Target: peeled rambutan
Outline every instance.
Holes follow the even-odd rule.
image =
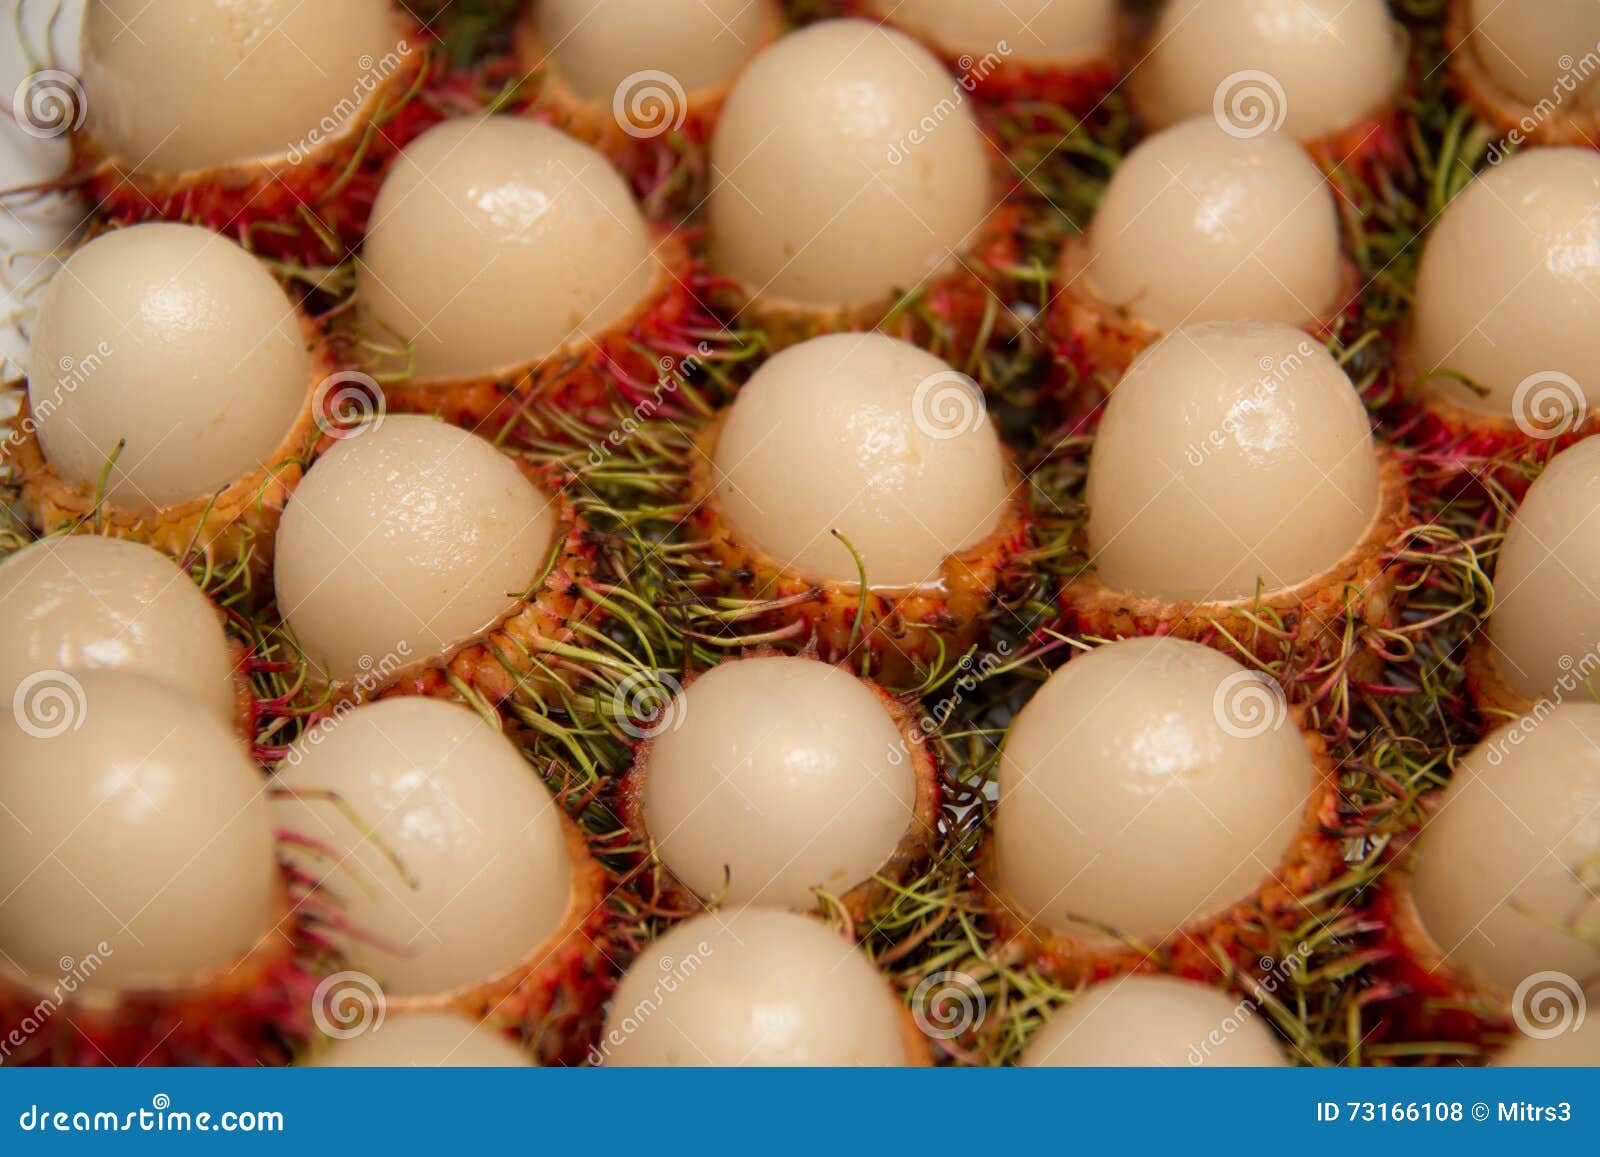
[[[1067,1007],[1055,1012],[1029,1041],[1017,1064],[1023,1067],[1279,1067],[1287,1063],[1282,1046],[1251,1006],[1209,986],[1170,977],[1139,975],[1104,981],[1088,988]]]
[[[1049,325],[1066,358],[1080,371],[1088,370],[1098,390],[1109,389],[1140,351],[1181,324],[1243,320],[1284,323],[1316,333],[1332,330],[1357,291],[1355,266],[1341,255],[1338,213],[1333,191],[1303,149],[1275,132],[1245,138],[1228,133],[1208,117],[1186,121],[1155,134],[1132,150],[1113,175],[1086,234],[1069,238],[1063,245]]]
[[[676,910],[693,909],[701,902],[806,909],[819,907],[819,891],[854,921],[865,919],[890,891],[922,869],[938,842],[940,795],[938,769],[906,704],[848,670],[805,657],[760,653],[723,662],[689,680],[655,716],[621,785],[623,819],[637,844],[648,849],[668,873],[655,886]]]
[[[974,385],[937,358],[896,339],[871,334],[816,338],[782,352],[757,371],[732,404],[700,432],[690,467],[691,532],[718,565],[712,581],[754,602],[752,623],[799,640],[813,640],[822,658],[864,666],[892,687],[915,682],[918,673],[952,662],[984,637],[1027,536],[1026,491]]]
[[[1018,208],[1003,205],[996,160],[959,88],[933,55],[904,34],[860,20],[834,20],[790,34],[755,57],[732,89],[712,141],[712,187],[708,202],[708,265],[717,279],[720,303],[775,348],[833,331],[873,329],[918,340],[953,361],[964,363],[986,320],[1004,300],[994,290],[1016,259]]]
[[[1467,686],[1488,728],[1535,709],[1536,704],[1589,698],[1600,661],[1600,597],[1593,592],[1591,575],[1600,559],[1600,511],[1594,502],[1594,488],[1600,480],[1600,442],[1588,438],[1558,453],[1529,489],[1510,520],[1496,557],[1491,615],[1471,645],[1467,660]]]
[[[1289,326],[1243,322],[1219,322],[1176,329],[1135,361],[1107,402],[1089,461],[1086,492],[1089,513],[1084,541],[1089,566],[1060,595],[1069,626],[1089,636],[1175,635],[1276,667],[1288,659],[1299,669],[1331,663],[1376,669],[1382,661],[1360,641],[1363,628],[1389,625],[1395,609],[1396,577],[1389,553],[1391,540],[1408,525],[1409,500],[1399,461],[1376,445],[1364,405],[1342,370],[1322,346]]]
[[[910,33],[936,53],[961,82],[962,87],[986,102],[1044,102],[1080,115],[1092,111],[1121,76],[1117,53],[1121,22],[1115,0],[852,0],[847,7]]]
[[[9,828],[0,842],[0,958],[0,1035],[9,1063],[102,1064],[282,1064],[307,1036],[311,978],[295,960],[296,922],[289,916],[261,774],[228,724],[167,687],[121,670],[52,671],[19,689],[16,712],[0,716],[0,824]]]
[[[1600,230],[1593,213],[1593,191],[1600,174],[1600,158],[1588,149],[1548,148],[1520,154],[1478,176],[1451,202],[1426,236],[1416,281],[1414,313],[1397,356],[1397,370],[1411,408],[1404,434],[1424,460],[1430,485],[1447,491],[1477,477],[1489,478],[1515,495],[1527,486],[1527,472],[1518,465],[1536,462],[1600,428],[1600,417],[1590,412],[1600,395],[1594,368],[1600,349],[1588,318],[1594,292],[1600,288]]]
[[[743,908],[684,920],[652,945],[652,951],[633,965],[617,988],[594,1059],[611,1066],[899,1066],[928,1064],[928,1043],[886,982],[859,949],[824,924],[808,916],[758,908]]]
[[[577,1063],[590,1047],[613,976],[604,938],[614,919],[605,872],[590,854],[584,837],[509,740],[468,707],[407,695],[342,711],[301,736],[278,766],[274,780],[276,822],[287,835],[298,905],[346,967],[373,981],[372,1005],[394,1013],[449,1011],[514,1027],[535,1057],[547,1063]]]
[[[1173,637],[1106,643],[1072,659],[1054,674],[1013,720],[1001,750],[994,832],[980,859],[978,877],[1001,938],[1020,944],[1032,965],[1069,981],[1156,968],[1189,977],[1213,978],[1229,967],[1253,968],[1270,946],[1271,928],[1294,928],[1309,909],[1309,897],[1338,875],[1344,865],[1340,843],[1323,831],[1337,823],[1337,780],[1320,736],[1304,730],[1273,682],[1209,648]]]
[[[298,480],[319,432],[323,386],[332,370],[318,333],[261,265],[235,244],[200,227],[154,223],[104,233],[73,253],[45,291],[32,337],[27,397],[0,450],[19,493],[16,511],[38,531],[90,530],[145,542],[178,559],[198,552],[225,565],[246,557],[257,573],[270,565],[272,544],[283,503]]]
[[[538,404],[590,418],[607,418],[635,381],[656,383],[661,360],[684,345],[682,327],[695,316],[693,259],[683,235],[650,228],[617,171],[598,151],[546,125],[506,115],[454,120],[430,130],[403,151],[379,194],[375,222],[358,261],[355,304],[359,346],[351,360],[382,380],[388,407],[395,411],[434,414],[497,440],[547,437],[551,431],[523,427],[523,408]]]
[[[1279,129],[1303,144],[1322,165],[1364,172],[1398,152],[1395,109],[1406,64],[1399,34],[1384,0],[1175,0],[1161,9],[1128,85],[1134,108],[1150,127],[1163,128],[1192,117],[1213,116],[1225,130],[1243,137]]]
[[[749,59],[784,32],[785,20],[778,0],[670,0],[643,7],[621,0],[552,0],[527,11],[512,29],[515,55],[521,73],[538,76],[534,112],[564,131],[599,148],[627,176],[637,196],[666,213],[695,211],[704,197],[708,167],[706,150],[728,91]]]
[[[549,685],[554,675],[544,663],[549,644],[569,640],[592,606],[579,589],[594,553],[576,511],[538,470],[518,462],[476,435],[420,415],[389,415],[336,441],[308,472],[284,513],[274,574],[278,610],[317,678],[330,684],[335,699],[365,700],[388,693],[476,697],[492,708],[517,690]]]
[[[1585,4],[1502,5],[1485,0],[1448,0],[1445,33],[1450,80],[1456,93],[1504,139],[1501,147],[1528,144],[1593,148],[1600,128],[1600,85],[1594,84],[1594,68],[1584,63],[1600,43],[1600,12]]]
[[[233,237],[253,252],[313,265],[339,264],[362,236],[378,182],[399,146],[438,116],[420,96],[429,70],[430,41],[399,9],[383,0],[317,6],[274,0],[255,4],[244,17],[227,4],[178,0],[94,0],[85,12],[81,47],[85,121],[73,135],[73,168],[102,215],[119,223],[165,220],[199,225]]]
[[[340,1034],[313,1062],[322,1067],[425,1067],[519,1067],[532,1063],[522,1049],[486,1024],[454,1012],[417,1011],[387,1015],[373,1028],[342,1036],[357,1025],[335,1028]]]
[[[0,700],[7,702],[39,672],[110,669],[150,679],[183,694],[194,706],[237,728],[249,739],[250,691],[236,646],[226,637],[217,609],[170,559],[141,543],[92,535],[47,537],[0,561]]]
[[[1483,1043],[1517,1026],[1537,1021],[1537,989],[1547,981],[1559,984],[1576,1000],[1600,967],[1600,829],[1597,825],[1600,769],[1594,754],[1600,735],[1600,705],[1546,703],[1533,713],[1501,726],[1456,761],[1451,783],[1436,798],[1421,831],[1385,882],[1380,907],[1390,928],[1389,954],[1376,971],[1397,990],[1384,1012],[1386,1030],[1399,1038]]]

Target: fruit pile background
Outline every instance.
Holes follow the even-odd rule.
[[[1388,546],[1407,594],[1401,620],[1305,667],[1291,656],[1260,663],[1326,741],[1339,768],[1342,875],[1309,901],[1299,927],[1259,930],[1274,946],[1243,958],[1227,943],[1152,951],[1146,967],[1194,974],[1258,1005],[1300,1064],[1474,1063],[1505,1022],[1497,1008],[1429,1009],[1388,923],[1382,880],[1417,830],[1427,802],[1483,727],[1465,692],[1464,644],[1486,616],[1494,556],[1522,480],[1537,476],[1542,460],[1478,460],[1472,447],[1442,442],[1403,401],[1394,370],[1398,327],[1407,315],[1423,230],[1487,161],[1494,134],[1445,90],[1442,0],[1393,0],[1394,16],[1408,31],[1410,60],[1399,131],[1376,166],[1334,175],[1348,254],[1358,269],[1363,292],[1328,340],[1413,480],[1414,524]],[[983,111],[985,130],[1006,155],[1020,225],[1007,302],[992,301],[975,342],[941,332],[941,318],[919,302],[928,347],[978,383],[1026,474],[1035,527],[1022,574],[996,612],[988,641],[896,691],[920,714],[940,762],[946,793],[938,851],[924,874],[900,887],[850,930],[924,1026],[941,1064],[988,1065],[1013,1062],[1033,1029],[1073,995],[998,937],[973,866],[991,824],[997,754],[1010,719],[1054,668],[1100,640],[1075,633],[1062,621],[1058,593],[1086,564],[1077,542],[1096,412],[1064,403],[1093,369],[1045,326],[1061,242],[1084,227],[1110,174],[1140,134],[1122,94],[1114,91],[1084,119],[1047,104],[1018,101]],[[618,398],[612,427],[572,445],[570,415],[533,401],[519,417],[528,460],[557,471],[593,532],[597,570],[578,595],[607,611],[605,624],[541,659],[554,683],[523,689],[495,716],[581,826],[612,877],[615,920],[606,950],[620,968],[685,914],[662,905],[660,887],[620,821],[617,787],[635,748],[686,678],[747,647],[803,650],[806,640],[761,627],[763,606],[729,598],[707,580],[714,566],[684,524],[683,486],[694,434],[769,355],[762,337],[706,310],[677,364],[669,402],[643,410]],[[324,712],[246,565],[192,558],[192,577],[228,614],[230,632],[246,647],[259,702],[254,754],[270,763]],[[510,0],[455,0],[437,20],[464,109],[515,101],[502,65]],[[351,268],[277,261],[274,270],[315,313],[335,313],[354,287]],[[659,217],[675,213],[691,174],[668,155],[641,198]],[[0,557],[28,544],[30,531],[0,522]],[[793,0],[798,21],[838,14],[827,0]],[[1356,678],[1350,662],[1357,652],[1382,658],[1377,676]]]

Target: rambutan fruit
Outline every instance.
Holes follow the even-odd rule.
[[[690,532],[719,565],[711,581],[754,602],[749,621],[755,628],[814,642],[822,659],[851,661],[896,688],[955,658],[983,639],[1027,539],[1026,491],[974,385],[932,354],[880,334],[835,334],[794,345],[762,365],[728,408],[700,432],[690,470]]]
[[[320,681],[330,683],[335,699],[366,700],[388,692],[474,698],[492,707],[553,677],[543,663],[551,644],[569,640],[591,606],[580,590],[594,552],[576,511],[539,471],[515,460],[476,435],[421,415],[390,415],[334,443],[311,468],[284,513],[274,574],[277,604],[285,624]]]
[[[306,5],[287,0],[261,0],[242,15],[235,6],[210,0],[94,0],[85,10],[82,40],[83,126],[73,134],[73,166],[102,215],[122,224],[155,219],[196,224],[233,237],[251,251],[312,265],[337,265],[359,241],[382,173],[399,146],[437,116],[419,96],[429,69],[429,45],[423,33],[388,0],[366,0],[334,5]]]
[[[1527,486],[1527,466],[1600,428],[1600,416],[1589,412],[1600,399],[1595,367],[1600,351],[1590,317],[1594,293],[1600,292],[1600,225],[1593,212],[1595,186],[1600,180],[1600,157],[1588,149],[1548,148],[1523,153],[1476,177],[1448,206],[1426,236],[1417,276],[1413,317],[1397,357],[1397,373],[1416,412],[1404,434],[1426,462],[1430,484],[1446,490],[1486,475],[1515,495]]]
[[[1056,1012],[1030,1040],[1018,1063],[1024,1067],[1281,1067],[1287,1063],[1282,1046],[1252,1007],[1212,987],[1170,977],[1135,975],[1098,983]]]
[[[1055,673],[1015,717],[1001,749],[993,835],[981,855],[978,875],[1000,937],[1019,944],[1030,962],[1046,974],[1074,980],[1155,968],[1194,978],[1213,978],[1229,967],[1253,969],[1271,944],[1270,928],[1294,928],[1309,910],[1309,897],[1343,870],[1342,848],[1322,830],[1337,824],[1337,780],[1320,735],[1304,730],[1273,682],[1209,648],[1174,637],[1106,643],[1072,659]]]
[[[1225,130],[1244,137],[1279,129],[1305,146],[1324,167],[1364,173],[1394,156],[1400,148],[1396,110],[1406,59],[1389,7],[1381,0],[1175,0],[1162,8],[1130,79],[1129,90],[1135,109],[1149,127],[1160,129],[1197,116],[1213,116]]]
[[[1367,678],[1382,662],[1363,642],[1362,631],[1391,623],[1398,586],[1388,547],[1408,523],[1407,485],[1398,461],[1375,443],[1364,403],[1332,356],[1303,332],[1277,323],[1217,322],[1178,328],[1135,360],[1106,403],[1089,460],[1086,491],[1089,512],[1083,541],[1089,568],[1066,584],[1060,601],[1070,627],[1089,636],[1175,635],[1277,668],[1286,661],[1299,670],[1355,664]]]
[[[667,0],[643,7],[620,0],[551,0],[527,11],[513,28],[513,43],[520,72],[538,75],[535,113],[564,131],[601,149],[626,175],[640,199],[669,213],[695,211],[704,197],[708,167],[706,151],[720,111],[736,77],[752,57],[784,32],[785,20],[779,0]]]
[[[639,845],[648,849],[667,872],[652,888],[667,895],[674,910],[694,909],[701,902],[808,910],[828,903],[859,923],[899,885],[923,868],[938,843],[940,793],[938,769],[906,704],[849,671],[811,658],[764,653],[725,661],[688,681],[658,712],[621,785],[623,819]]]
[[[527,431],[519,422],[523,410],[536,402],[580,416],[606,417],[635,381],[656,383],[662,358],[685,344],[681,328],[694,317],[693,262],[684,237],[649,227],[620,175],[599,152],[545,124],[509,116],[455,119],[424,134],[402,152],[380,191],[372,228],[358,260],[355,305],[362,348],[354,359],[381,380],[392,411],[434,414],[498,440],[548,436],[549,430]]]
[[[618,1066],[900,1066],[928,1064],[927,1042],[884,978],[859,949],[821,922],[808,916],[760,908],[742,908],[690,918],[671,929],[624,976],[613,999],[595,1059]]]
[[[1594,148],[1600,128],[1600,89],[1591,58],[1600,42],[1600,10],[1581,2],[1505,6],[1485,0],[1448,0],[1444,30],[1451,87],[1510,146],[1529,144]]]
[[[153,223],[103,233],[73,253],[45,290],[32,336],[27,397],[0,450],[18,493],[16,512],[37,531],[89,530],[148,543],[175,559],[199,553],[224,565],[245,557],[258,572],[268,566],[279,516],[318,435],[320,391],[331,369],[319,337],[262,265],[232,242],[195,226]]]
[[[144,544],[92,535],[43,538],[0,561],[0,701],[11,702],[18,689],[43,672],[110,669],[162,683],[219,720],[239,727],[248,739],[250,691],[234,644],[229,643],[216,608],[170,559]]]
[[[1457,760],[1451,782],[1437,797],[1400,870],[1390,869],[1383,897],[1395,955],[1378,972],[1398,985],[1405,1002],[1387,1014],[1401,1038],[1479,1041],[1507,1030],[1508,1011],[1520,1026],[1534,1010],[1524,1004],[1541,980],[1559,978],[1576,994],[1600,972],[1600,760],[1600,705],[1558,702],[1499,728]]]
[[[15,711],[0,716],[0,965],[0,1025],[9,1063],[99,1064],[282,1064],[307,1033],[311,980],[294,959],[294,930],[274,852],[274,836],[261,774],[228,724],[173,689],[121,670],[58,671],[18,692]]]
[[[612,919],[605,872],[589,853],[585,839],[508,739],[465,706],[410,695],[355,707],[326,720],[297,740],[276,770],[274,814],[287,839],[299,907],[347,966],[376,980],[386,1013],[453,1011],[476,1020],[491,1019],[515,1028],[535,1057],[547,1063],[577,1063],[591,1043],[612,978],[603,940]]]
[[[1497,555],[1492,612],[1470,647],[1467,663],[1467,686],[1488,728],[1535,709],[1535,704],[1589,698],[1600,663],[1600,597],[1593,592],[1592,577],[1600,563],[1600,509],[1594,498],[1600,483],[1600,440],[1586,439],[1558,453],[1532,485],[1511,518]]]
[[[1046,102],[1080,115],[1090,112],[1121,76],[1117,53],[1121,22],[1115,0],[850,0],[850,7],[911,34],[937,54],[967,90],[986,102]]]
[[[919,341],[957,364],[965,364],[988,318],[1004,299],[995,290],[1016,258],[1018,208],[1002,204],[998,164],[959,88],[932,53],[902,33],[861,20],[833,20],[788,35],[756,56],[733,87],[712,140],[712,187],[707,205],[709,263],[723,305],[777,348],[826,332],[873,329]]]
[[[520,1067],[532,1063],[526,1054],[515,1044],[485,1024],[453,1012],[419,1011],[386,1016],[375,1027],[335,1040],[313,1062],[321,1067]]]
[[[1357,291],[1355,266],[1341,255],[1338,212],[1333,192],[1313,162],[1289,139],[1273,132],[1247,137],[1230,134],[1208,117],[1186,121],[1156,133],[1131,151],[1111,178],[1086,234],[1070,236],[1063,246],[1048,326],[1067,360],[1100,389],[1109,389],[1137,354],[1166,332],[1184,324],[1242,320],[1283,323],[1319,333],[1333,329]]]

